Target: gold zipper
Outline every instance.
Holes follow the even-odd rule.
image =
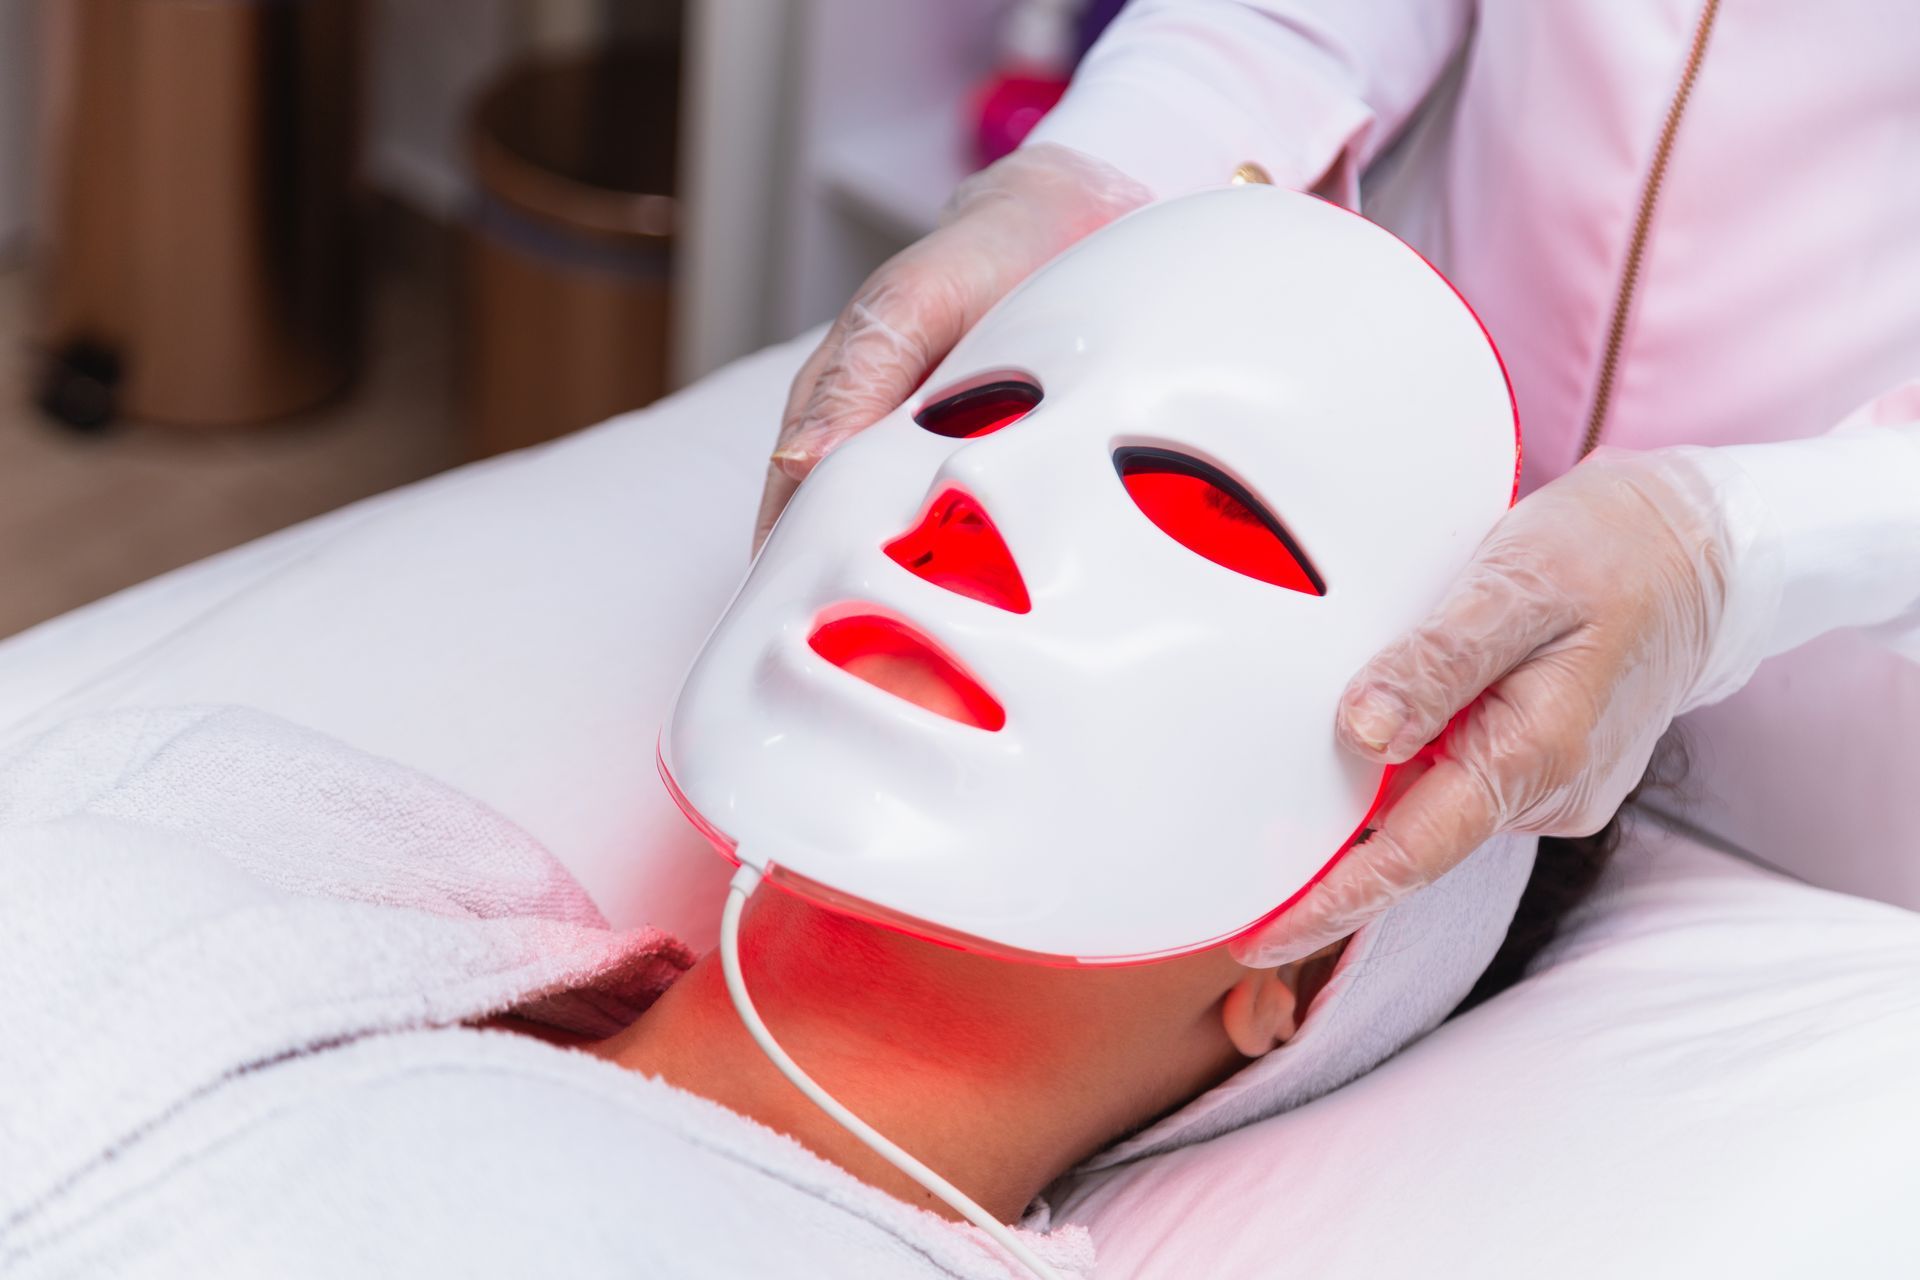
[[[1720,0],[1706,0],[1694,32],[1691,47],[1682,75],[1673,96],[1639,202],[1638,211],[1618,286],[1603,358],[1579,456],[1583,458],[1598,445],[1610,405],[1625,338],[1625,331],[1641,272],[1655,210],[1671,157],[1679,126],[1700,70]]]

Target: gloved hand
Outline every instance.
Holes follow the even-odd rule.
[[[1400,763],[1421,755],[1366,835],[1303,899],[1261,932],[1234,942],[1235,957],[1255,968],[1283,964],[1350,933],[1398,899],[1437,878],[1499,831],[1582,836],[1603,827],[1641,776],[1661,735],[1678,712],[1731,691],[1748,676],[1761,655],[1745,624],[1720,636],[1741,547],[1727,514],[1738,495],[1738,472],[1710,465],[1712,450],[1678,448],[1640,454],[1604,449],[1520,502],[1500,521],[1427,619],[1364,665],[1341,696],[1336,731],[1342,744],[1373,762]]]
[[[1149,200],[1149,190],[1105,163],[1056,144],[1039,144],[1017,151],[961,183],[944,211],[938,229],[885,262],[864,282],[794,379],[771,461],[755,533],[756,550],[802,480],[828,452],[901,404],[959,339],[995,303],[1035,269],[1084,236]]]

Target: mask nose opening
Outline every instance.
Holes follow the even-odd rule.
[[[976,500],[957,489],[947,490],[934,500],[917,526],[885,545],[884,554],[920,578],[948,590],[1010,612],[1024,614],[1031,610],[1030,596],[1008,546]]]

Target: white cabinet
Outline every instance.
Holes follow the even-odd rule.
[[[970,167],[966,99],[993,65],[995,28],[1005,0],[691,0],[688,46],[689,90],[683,140],[685,213],[679,281],[677,372],[683,382],[745,352],[830,318],[874,265],[932,227],[945,198]]]

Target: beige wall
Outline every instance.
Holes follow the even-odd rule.
[[[455,212],[465,192],[466,170],[462,129],[465,106],[475,91],[529,38],[521,13],[530,6],[506,0],[372,0],[365,161],[367,174],[376,186],[438,216]]]

